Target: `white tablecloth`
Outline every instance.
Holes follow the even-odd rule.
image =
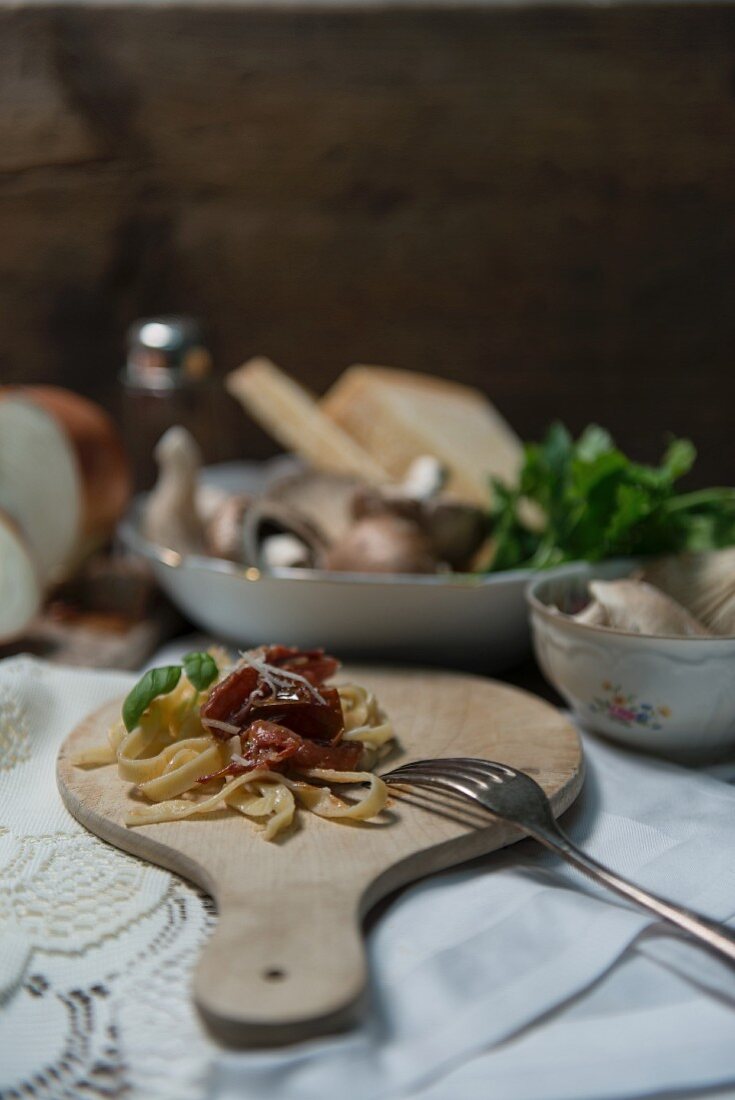
[[[207,1038],[190,1003],[189,987],[193,964],[216,918],[206,897],[166,872],[143,864],[86,834],[64,810],[55,788],[54,763],[59,742],[87,712],[126,690],[133,680],[129,675],[62,669],[23,656],[0,664],[0,1097],[123,1097],[144,1100],[322,1100],[348,1093],[351,1100],[416,1096],[428,1100],[591,1100],[722,1089],[735,1085],[735,972],[694,946],[674,938],[647,917],[597,889],[529,841],[406,889],[372,924],[368,939],[373,984],[371,1006],[361,1027],[352,1033],[275,1052],[231,1055]],[[639,757],[585,735],[588,772],[585,790],[565,821],[569,832],[594,855],[651,888],[724,921],[735,916],[735,792],[723,767],[717,777]]]

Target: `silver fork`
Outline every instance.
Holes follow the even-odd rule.
[[[547,797],[539,785],[528,775],[504,764],[473,758],[441,758],[408,763],[380,776],[388,784],[434,788],[478,804],[495,816],[513,824],[598,882],[682,930],[731,962],[735,964],[735,934],[724,926],[688,909],[657,896],[630,882],[590,857],[572,843],[556,822]]]

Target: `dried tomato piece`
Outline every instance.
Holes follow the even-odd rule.
[[[274,763],[278,764],[295,755],[299,748],[301,739],[298,734],[281,725],[263,720],[257,720],[252,723],[241,737],[243,757],[254,766],[262,767],[266,758]]]
[[[362,754],[363,746],[358,742],[344,742],[336,744],[307,739],[302,739],[301,743],[293,757],[289,759],[289,765],[301,769],[320,768],[338,771],[353,771],[357,766]]]
[[[252,720],[263,719],[277,723],[306,738],[336,743],[340,740],[344,729],[344,720],[340,697],[336,688],[319,688],[324,703],[315,700],[306,688],[295,685],[298,689],[288,694],[280,692],[276,695],[262,701],[255,701],[250,711]]]
[[[283,771],[292,765],[299,770],[321,768],[342,771],[353,771],[361,758],[362,746],[356,742],[338,744],[306,738],[278,723],[258,719],[251,724],[241,736],[242,750],[242,760],[232,761],[221,769],[199,779],[200,783],[227,776],[238,776],[257,769],[266,769],[272,771]]]
[[[322,687],[323,680],[338,668],[338,662],[320,650],[302,651],[294,647],[278,646],[264,647],[257,656],[274,670],[298,673],[306,682],[275,673],[270,677],[253,665],[245,665],[236,669],[214,688],[200,710],[202,722],[217,739],[224,740],[259,718],[281,724],[304,736],[337,743],[343,731],[344,722],[339,694],[336,689]]]
[[[296,734],[284,727],[271,722],[261,720],[252,723],[241,736],[241,761],[233,761],[218,771],[201,778],[199,783],[229,775],[237,776],[256,769],[279,770],[285,761],[296,754],[303,740]]]
[[[229,674],[224,680],[215,687],[201,707],[199,713],[205,726],[208,718],[242,728],[248,723],[253,694],[260,685],[260,675],[252,666],[244,666]],[[231,731],[220,730],[215,727],[210,727],[212,734],[219,739],[224,740],[233,735]]]
[[[283,645],[274,645],[266,648],[264,658],[266,662],[288,671],[292,671],[302,676],[311,684],[318,687],[335,674],[340,666],[339,661],[324,652],[323,648],[304,650]]]

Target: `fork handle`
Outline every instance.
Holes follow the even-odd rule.
[[[530,835],[596,881],[651,912],[700,941],[707,947],[725,958],[731,963],[735,963],[735,934],[724,926],[708,919],[694,911],[678,905],[649,892],[617,874],[588,855],[572,843],[559,827],[555,826],[553,830],[549,827],[529,829]]]

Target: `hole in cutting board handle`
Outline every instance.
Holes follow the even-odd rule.
[[[281,981],[287,977],[287,972],[278,967],[271,967],[266,969],[261,973],[264,980],[272,982]]]

